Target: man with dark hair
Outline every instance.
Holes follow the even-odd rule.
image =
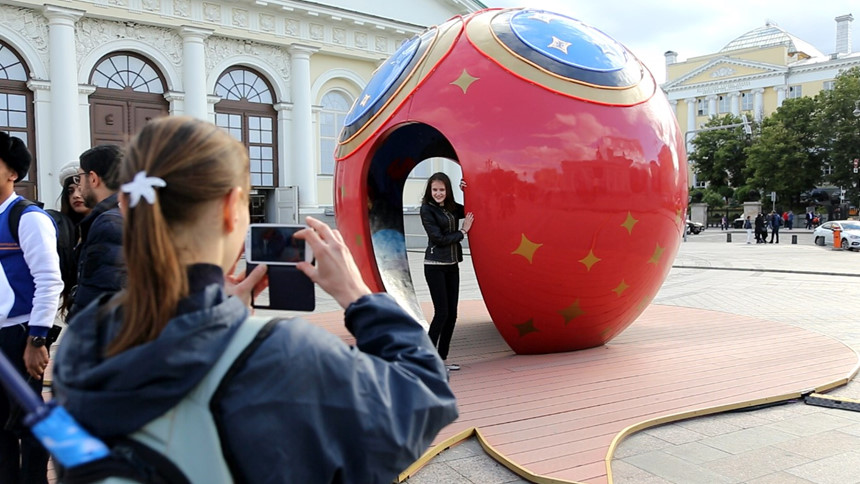
[[[12,207],[23,200],[14,190],[14,183],[27,176],[32,158],[23,141],[4,132],[0,132],[0,269],[3,273],[0,279],[0,350],[18,372],[24,377],[37,396],[41,398],[43,375],[49,361],[47,337],[56,315],[63,285],[57,248],[57,237],[53,219],[36,205],[25,206],[19,217],[16,233],[12,233],[9,220]],[[0,390],[0,483],[47,483],[48,453],[21,423],[21,411],[4,390]]]
[[[73,182],[79,185],[86,205],[93,209],[80,223],[81,241],[76,249],[78,260],[78,282],[74,294],[74,301],[67,320],[71,321],[72,317],[101,295],[118,292],[125,285],[126,269],[122,254],[122,217],[118,207],[117,191],[119,187],[117,178],[119,165],[122,155],[120,148],[115,145],[100,145],[83,152],[79,157],[81,171],[73,178]]]

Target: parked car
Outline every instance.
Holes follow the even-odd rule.
[[[735,219],[732,223],[732,227],[735,229],[742,229],[746,218],[740,217]],[[751,221],[752,223],[752,218]]]
[[[840,221],[829,221],[822,224],[815,228],[813,232],[813,236],[815,244],[820,246],[833,245],[834,235],[834,229],[840,229],[841,248],[851,250],[860,249],[860,222],[854,221],[838,220]]]
[[[686,223],[687,223],[687,234],[698,234],[704,230],[705,228],[703,224],[696,222],[694,222],[688,219]]]

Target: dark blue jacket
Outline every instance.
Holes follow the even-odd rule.
[[[76,249],[78,260],[78,271],[77,284],[74,294],[74,302],[67,319],[69,320],[94,300],[104,294],[113,294],[125,287],[126,271],[122,247],[123,219],[118,207],[117,195],[115,193],[101,202],[80,222],[81,241]]]
[[[346,327],[356,338],[356,346],[349,346],[332,334],[300,319],[282,320],[229,382],[220,400],[220,413],[215,415],[224,452],[236,482],[261,483],[391,483],[395,476],[418,459],[440,430],[457,417],[456,401],[447,381],[446,370],[424,329],[387,294],[375,294],[360,298],[345,311]],[[110,308],[106,297],[86,309],[71,322],[57,355],[54,370],[54,386],[56,397],[78,421],[100,438],[129,434],[172,407],[199,382],[223,351],[236,328],[245,321],[249,310],[237,299],[224,296],[222,271],[215,266],[197,265],[188,280],[193,294],[181,303],[177,313],[157,339],[106,359],[103,351],[121,326],[121,310]]]

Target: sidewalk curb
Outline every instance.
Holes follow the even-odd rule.
[[[672,268],[687,269],[700,269],[719,270],[736,271],[757,272],[780,273],[794,274],[815,275],[835,276],[856,277],[860,277],[860,274],[856,273],[823,272],[819,271],[790,270],[782,269],[750,268],[719,267],[709,266],[686,265],[672,265]]]

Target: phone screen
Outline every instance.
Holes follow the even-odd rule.
[[[305,249],[305,241],[292,236],[304,227],[296,226],[263,226],[251,225],[250,230],[250,262],[258,263],[295,264],[306,260]]]

